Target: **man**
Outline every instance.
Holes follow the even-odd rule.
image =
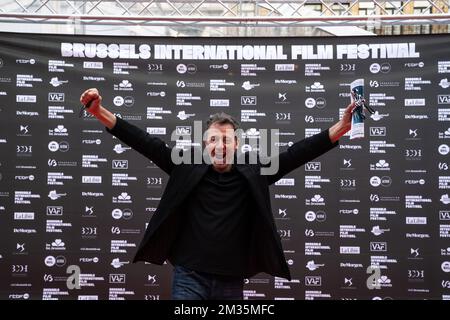
[[[233,132],[239,127],[235,119],[223,113],[214,115],[207,122],[208,130],[205,136],[205,148],[209,156],[210,164],[203,162],[199,164],[174,163],[171,149],[161,140],[115,116],[102,105],[102,98],[97,89],[88,89],[81,95],[80,102],[90,107],[86,109],[103,124],[109,132],[152,161],[170,176],[158,207],[148,226],[133,262],[144,261],[162,265],[168,259],[174,266],[172,299],[243,299],[243,278],[262,272],[275,276],[291,279],[273,217],[270,203],[269,186],[291,171],[321,155],[336,146],[338,139],[350,129],[353,104],[347,107],[342,119],[327,130],[294,144],[277,156],[279,167],[272,175],[261,175],[261,162],[251,164],[235,161],[238,142]]]

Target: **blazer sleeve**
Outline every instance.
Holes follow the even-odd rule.
[[[159,138],[151,136],[145,131],[137,127],[122,119],[118,118],[115,126],[111,129],[106,128],[106,131],[110,133],[129,146],[149,159],[165,172],[170,175],[174,165],[171,159],[171,148],[168,147],[164,141]]]
[[[275,174],[267,176],[268,184],[270,185],[274,183],[290,172],[325,153],[338,145],[338,142],[332,143],[329,137],[329,130],[327,129],[313,136],[304,139],[295,143],[286,150],[278,155],[279,167]]]

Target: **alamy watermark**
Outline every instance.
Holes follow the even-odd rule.
[[[194,145],[201,146],[205,144],[205,148],[198,148],[194,147],[191,152],[176,147],[172,149],[171,158],[172,162],[177,165],[182,164],[211,164],[218,161],[228,164],[258,164],[261,166],[260,175],[273,175],[277,173],[279,168],[279,129],[259,129],[251,132],[240,129],[232,129],[220,130],[216,128],[209,128],[203,134],[202,125],[202,121],[194,121],[193,134],[187,135],[174,130],[171,135],[171,141],[184,141]],[[224,148],[226,151],[225,157],[222,158]]]
[[[81,289],[80,281],[81,275],[81,268],[77,265],[71,265],[67,267],[66,272],[66,273],[71,275],[67,277],[66,284],[66,285],[69,290],[77,289]]]

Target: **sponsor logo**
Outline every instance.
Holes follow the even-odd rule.
[[[321,162],[309,162],[305,164],[305,171],[315,172],[320,171],[321,171]]]
[[[385,242],[370,242],[370,251],[373,252],[386,252],[387,250],[387,243]]]
[[[64,102],[65,100],[65,93],[59,93],[52,92],[48,93],[48,101],[51,102]]]
[[[386,136],[386,127],[370,127],[370,136]]]
[[[126,274],[109,274],[109,283],[114,284],[125,284],[126,282]]]
[[[447,95],[438,95],[438,104],[450,104],[450,94],[445,94]]]
[[[21,103],[36,103],[36,96],[34,95],[16,95],[16,102]]]
[[[257,105],[257,97],[255,96],[241,96],[241,105]]]
[[[112,169],[128,169],[128,160],[112,160]]]
[[[441,79],[439,83],[439,86],[443,88],[444,89],[446,89],[450,87],[450,83],[447,78],[443,78],[445,79]]]
[[[305,279],[305,286],[321,286],[322,284],[322,277],[320,276],[306,276]]]

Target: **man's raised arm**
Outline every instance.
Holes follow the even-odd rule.
[[[354,108],[354,104],[350,104],[346,109],[342,118],[342,119],[326,130],[313,136],[304,139],[295,143],[285,151],[279,154],[278,159],[279,163],[277,172],[275,174],[266,176],[270,185],[271,184],[277,181],[290,172],[325,153],[337,145],[338,140],[351,129],[351,122],[352,112]]]
[[[84,91],[80,98],[80,102],[85,106],[87,111],[95,117],[106,127],[108,132],[112,134],[132,148],[140,153],[152,161],[165,172],[169,174],[172,170],[174,165],[171,159],[171,149],[167,147],[164,141],[156,137],[153,137],[143,130],[117,117],[106,108],[102,106],[102,98],[98,90],[94,88]]]

